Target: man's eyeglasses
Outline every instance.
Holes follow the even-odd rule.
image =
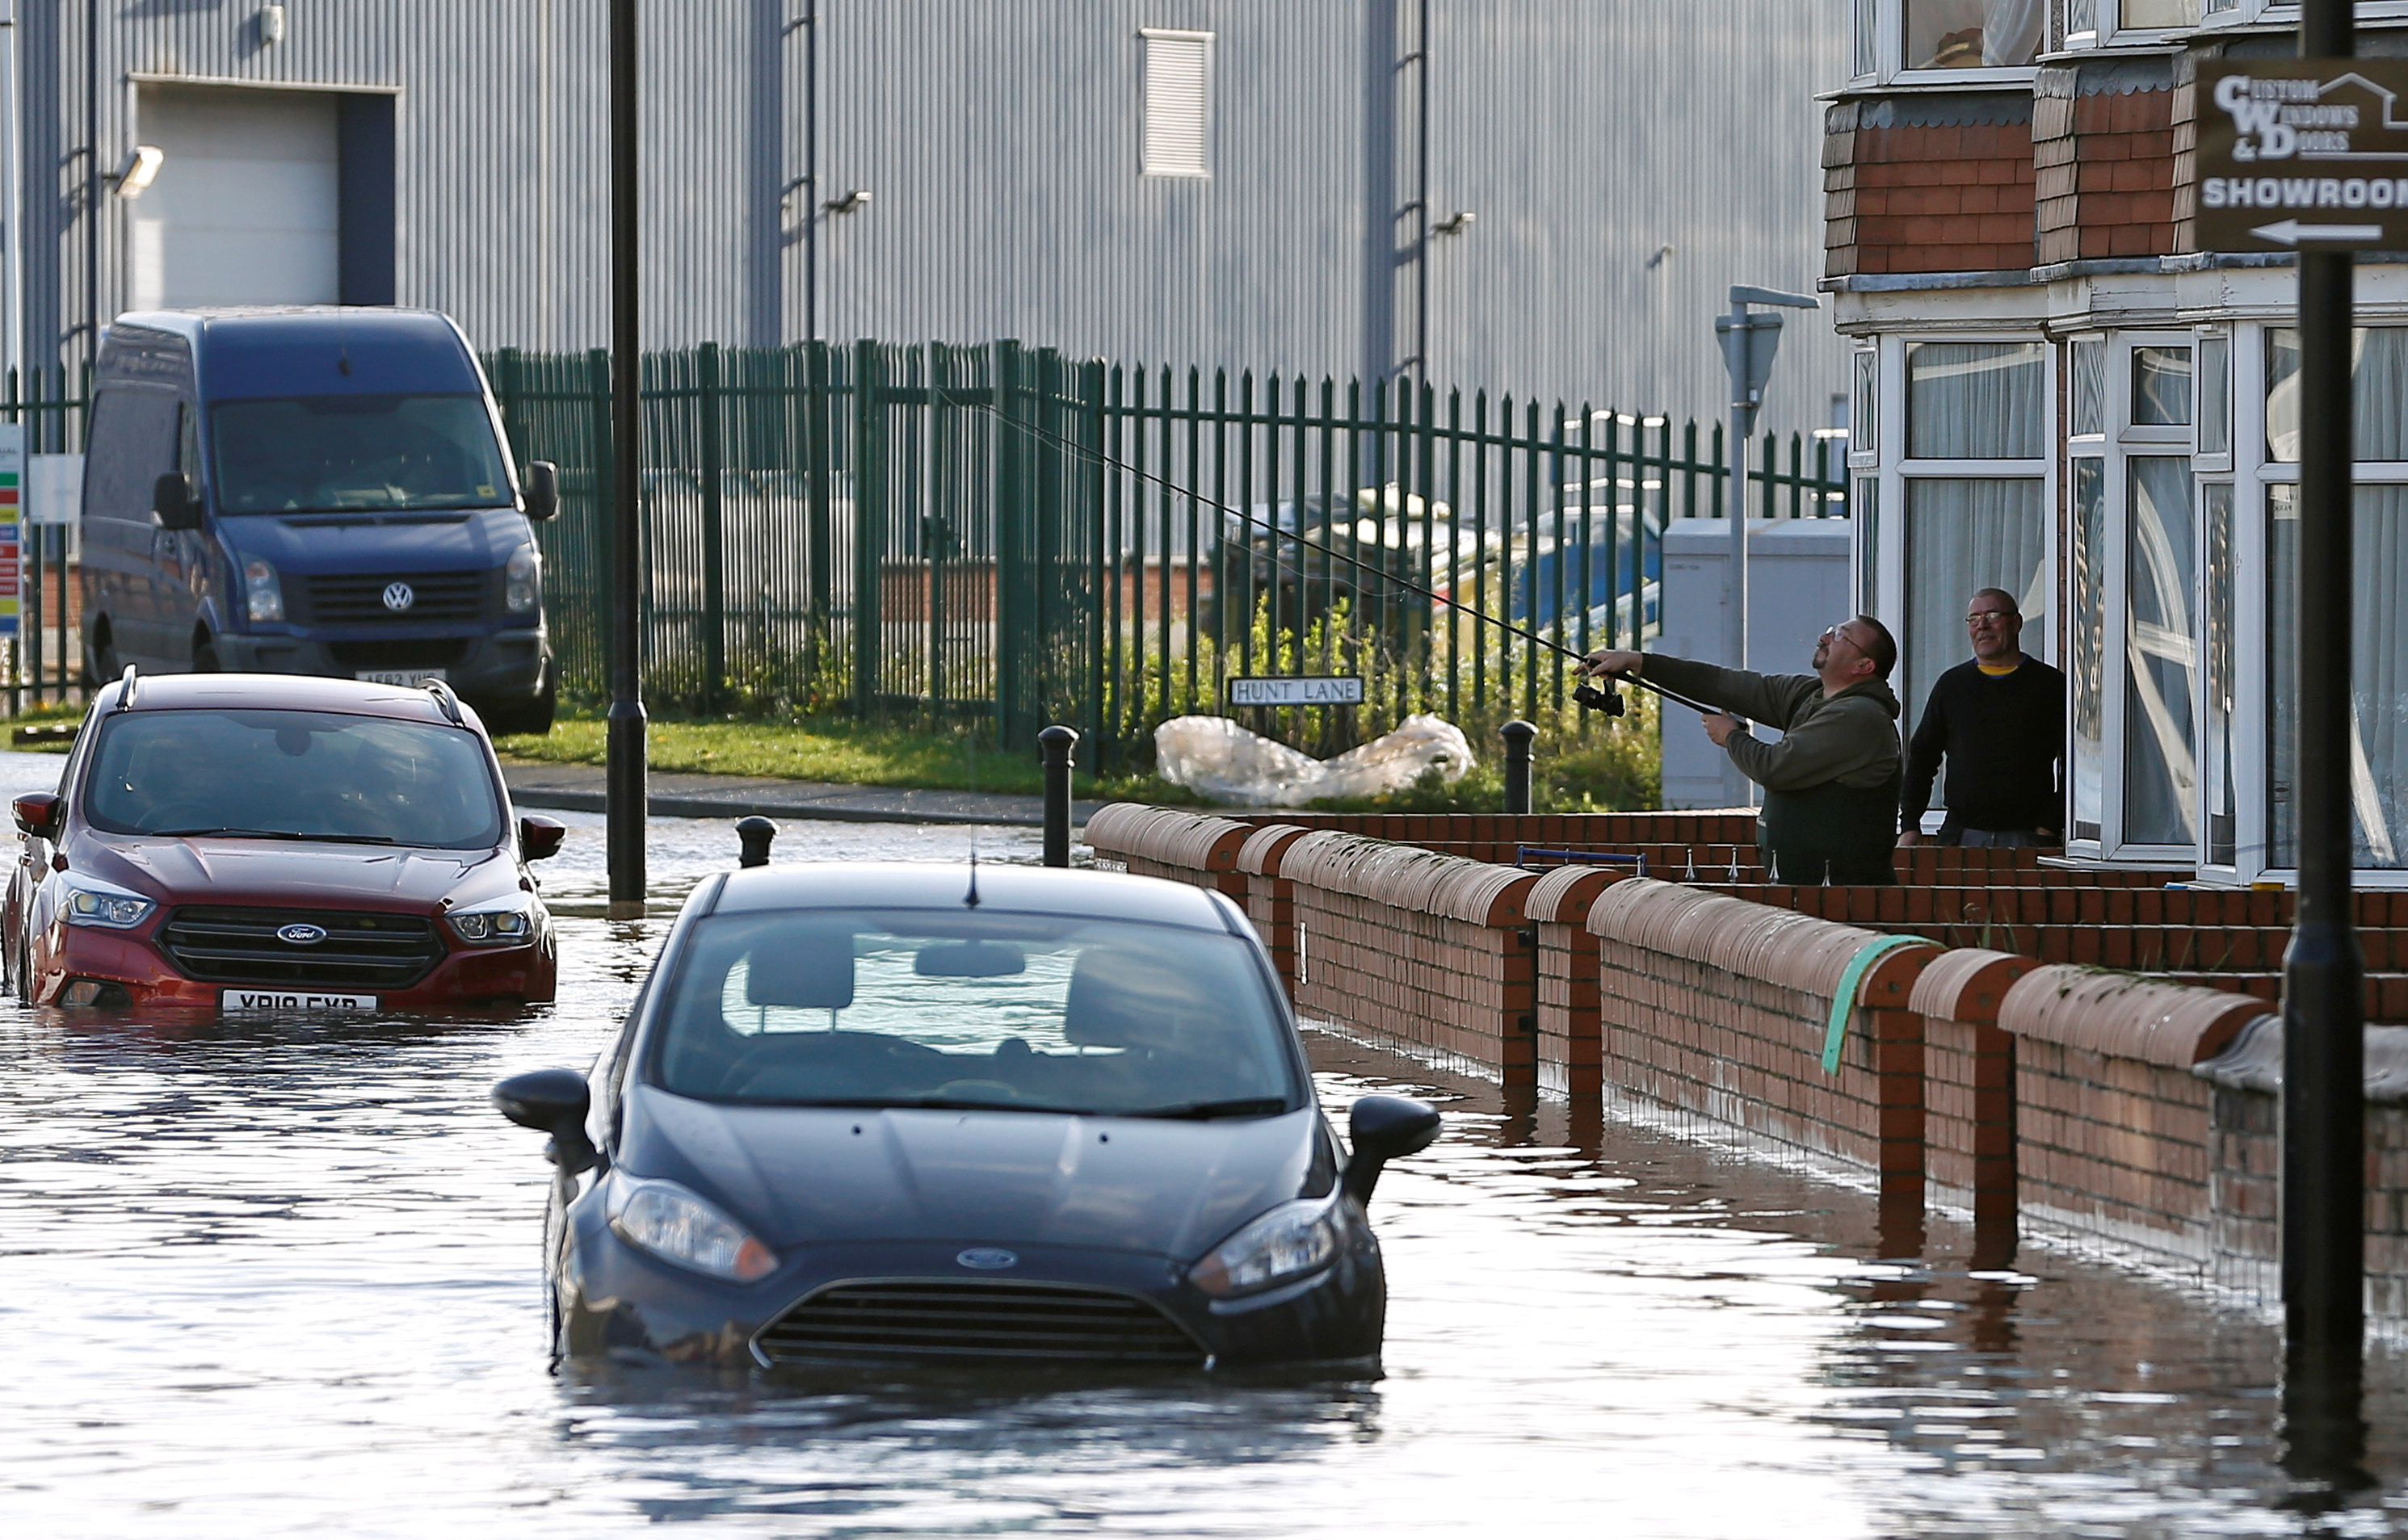
[[[2019,618],[2012,612],[1991,610],[1970,613],[1965,620],[1969,627],[1976,627],[1987,622],[2003,622]]]

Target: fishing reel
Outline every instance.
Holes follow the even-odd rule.
[[[1589,682],[1584,682],[1576,687],[1572,697],[1576,705],[1584,708],[1600,711],[1610,717],[1620,717],[1626,713],[1626,704],[1618,691]]]

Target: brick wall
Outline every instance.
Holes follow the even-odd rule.
[[[1544,874],[1533,887],[1524,908],[1534,931],[1537,954],[1537,1079],[1541,1090],[1569,1098],[1592,1100],[1601,1095],[1600,991],[1598,939],[1585,925],[1590,906],[1621,874],[1567,865]]]
[[[1925,1166],[1928,1198],[1935,1204],[1970,1211],[1979,1232],[2013,1232],[2017,1220],[2016,1121],[2014,1038],[1998,1024],[2000,1009],[2011,985],[2039,965],[2030,960],[1975,948],[1945,950],[1915,979],[1908,1007],[1923,1018],[1925,1054]]]
[[[1082,837],[1104,863],[1118,865],[1132,875],[1155,877],[1221,891],[1243,905],[1248,894],[1247,878],[1237,868],[1238,855],[1254,827],[1236,820],[1135,804],[1112,804],[1097,809],[1082,830]]]
[[[1846,966],[1878,934],[1677,885],[1630,877],[1609,888],[1589,908],[1587,926],[1599,939],[1600,1058],[1606,1084],[1876,1173],[1885,1200],[1919,1199],[1922,1182],[1922,1037],[1920,1019],[1907,1009],[1910,990],[1935,948],[1904,948],[1882,959],[1863,978],[1838,1072],[1827,1075],[1821,1063],[1832,998]]]
[[[1281,875],[1281,863],[1286,850],[1309,831],[1294,824],[1267,824],[1254,829],[1240,847],[1236,864],[1247,882],[1243,906],[1270,955],[1281,978],[1293,999],[1296,984],[1295,954],[1297,934],[1293,882]]]
[[[1285,849],[1279,873],[1292,887],[1297,940],[1295,998],[1298,1011],[1476,1063],[1509,1085],[1532,1083],[1536,1067],[1536,951],[1523,906],[1538,875],[1331,831],[1308,834]]]
[[[1827,276],[2028,269],[2035,260],[2032,99],[2024,93],[1968,92],[1841,102],[1827,108],[1825,154]]]
[[[2212,1084],[2193,1069],[2222,1051],[2266,1006],[2251,999],[2075,967],[2037,968],[2012,985],[2000,1005],[1999,1025],[2014,1039],[2018,1207],[2024,1220],[2093,1238],[2110,1239],[2196,1263],[2209,1262],[2213,1229],[2211,1204]]]
[[[2035,80],[2032,126],[2038,260],[2044,264],[2088,259],[2169,254],[2175,249],[2173,89],[2170,60],[2122,59],[2041,69]]]

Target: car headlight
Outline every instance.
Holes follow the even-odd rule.
[[[243,568],[248,618],[254,622],[284,620],[284,610],[279,575],[272,564],[263,560],[250,560]]]
[[[610,1228],[625,1241],[664,1260],[710,1276],[744,1283],[755,1281],[775,1270],[779,1261],[768,1248],[705,1200],[678,1184],[661,1179],[619,1179],[615,1177],[608,1209]]]
[[[529,545],[519,548],[509,559],[505,571],[505,600],[507,609],[512,612],[529,612],[538,608],[539,598],[540,554],[537,547]]]
[[[472,945],[494,947],[526,945],[536,937],[537,922],[531,906],[517,899],[446,915],[446,922],[460,939]]]
[[[61,907],[61,918],[71,925],[124,930],[139,925],[157,906],[155,900],[85,877],[61,877],[64,891]]]
[[[1298,1200],[1274,1208],[1244,1225],[1190,1269],[1189,1279],[1207,1294],[1224,1298],[1252,1292],[1326,1267],[1340,1250],[1336,1196]]]

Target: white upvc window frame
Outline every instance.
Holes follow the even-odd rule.
[[[2034,76],[2038,64],[2015,66],[1990,66],[1964,69],[1910,69],[1904,64],[1903,42],[1906,0],[1851,0],[1849,40],[1851,86],[1860,89],[1875,86],[1919,85],[1979,87],[2028,83]],[[1871,26],[1871,70],[1860,69],[1855,54],[1857,29],[1868,17]],[[2039,51],[2044,53],[2050,44],[2044,25]]]
[[[1915,480],[1958,478],[2036,481],[2040,488],[2042,589],[2053,596],[2059,593],[2058,505],[2054,447],[2061,441],[2057,351],[2034,325],[2004,325],[1996,330],[1921,330],[1886,335],[1878,338],[1878,470],[1855,470],[1856,478],[1877,478],[1879,506],[1859,539],[1870,539],[1874,559],[1862,564],[1871,591],[1868,612],[1885,620],[1902,638],[1908,619],[1909,533],[1907,529],[1909,485]],[[2042,454],[2023,459],[1907,459],[1907,358],[1912,348],[1928,343],[2043,345]],[[1914,678],[1904,646],[1892,683],[1902,704],[1902,728],[1909,733],[1933,681]],[[2057,667],[2055,623],[2025,636],[2026,650]]]

